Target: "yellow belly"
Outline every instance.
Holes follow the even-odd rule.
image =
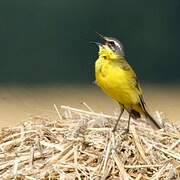
[[[97,61],[96,64],[96,81],[99,87],[100,86],[106,94],[110,96],[115,100],[119,102],[119,103],[123,105],[127,108],[132,108],[138,104],[139,102],[139,96],[137,92],[137,88],[135,86],[134,78],[133,80],[132,77],[131,73],[126,70],[123,69],[115,63],[110,63],[106,61]]]

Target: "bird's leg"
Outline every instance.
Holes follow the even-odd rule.
[[[127,133],[129,133],[130,122],[131,116],[131,112],[130,110],[128,120],[128,124],[126,130]]]
[[[112,132],[115,132],[120,119],[124,111],[124,107],[121,107],[121,110],[119,116],[113,129]]]

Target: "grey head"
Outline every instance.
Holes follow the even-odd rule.
[[[111,37],[103,37],[103,38],[105,41],[105,45],[108,45],[110,49],[111,48],[114,52],[121,54],[119,55],[125,56],[124,50],[123,46],[121,42],[115,38]]]

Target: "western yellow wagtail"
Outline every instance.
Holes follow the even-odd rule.
[[[127,130],[129,131],[130,121],[131,117],[135,119],[140,118],[142,115],[149,119],[152,125],[157,128],[162,128],[160,124],[148,113],[142,94],[142,91],[139,84],[136,74],[126,60],[123,48],[121,42],[114,38],[110,37],[105,37],[99,34],[103,40],[103,43],[95,42],[99,48],[98,58],[95,64],[95,72],[96,82],[99,87],[108,95],[118,102],[121,108],[119,116],[113,129],[115,131],[117,127],[119,121],[125,109],[129,114]]]

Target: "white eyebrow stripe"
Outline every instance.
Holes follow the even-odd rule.
[[[114,43],[114,44],[120,53],[124,56],[125,56],[123,44],[122,46],[121,42],[114,38],[110,37],[105,37],[105,40],[108,42],[113,41]]]
[[[123,54],[124,56],[124,51],[122,45],[115,41],[114,42],[115,44]]]
[[[122,49],[122,48],[120,44],[115,41],[114,42],[116,46],[118,46],[121,51]]]

